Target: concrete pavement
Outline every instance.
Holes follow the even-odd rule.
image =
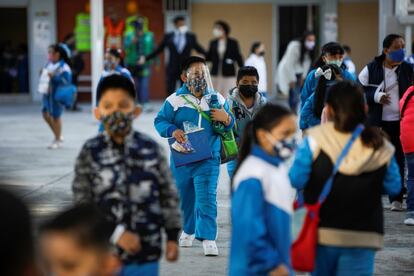
[[[56,212],[70,205],[72,198],[71,189],[74,161],[84,141],[97,133],[98,125],[93,119],[88,106],[83,106],[83,111],[75,113],[66,112],[63,117],[63,134],[65,141],[62,149],[52,151],[46,148],[52,139],[52,134],[43,121],[40,112],[40,106],[32,104],[0,104],[0,185],[11,188],[25,199],[29,205],[36,223],[50,216]],[[226,171],[222,169],[218,193],[218,221],[219,229],[218,244],[221,256],[214,258],[204,257],[201,243],[195,242],[194,247],[180,250],[181,257],[179,263],[169,264],[163,261],[161,268],[161,275],[226,275],[229,248],[230,244],[230,229],[229,214],[230,210],[229,193],[229,181]],[[376,268],[376,275],[414,275],[414,229],[403,225],[404,213],[392,213],[386,209],[385,214],[385,249],[377,253]],[[148,134],[167,147],[166,142],[157,135],[152,123],[156,112],[143,114],[134,124],[136,129]]]

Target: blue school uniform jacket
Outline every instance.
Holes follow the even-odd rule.
[[[284,163],[278,158],[267,154],[259,146],[254,146],[251,154],[247,157],[234,177],[232,200],[232,237],[229,275],[233,276],[254,275],[268,275],[270,271],[282,263],[291,269],[290,255],[291,237],[291,220],[293,195],[288,176],[288,170]]]
[[[319,77],[315,77],[316,68],[315,70],[314,68],[307,76],[303,87],[301,91],[301,107],[302,109],[306,101],[315,91],[318,81]],[[345,80],[347,80],[356,81],[356,80],[355,76],[348,71],[346,70],[342,70],[342,75]]]
[[[321,122],[321,118],[316,116],[313,111],[314,103],[314,94],[312,94],[306,101],[301,110],[300,114],[299,125],[301,130],[305,130],[306,129],[320,124]]]
[[[184,96],[196,106],[198,106],[208,115],[210,115],[210,109],[209,104],[212,93],[217,93],[219,103],[223,106],[226,111],[232,118],[231,123],[227,128],[227,130],[231,129],[234,125],[234,118],[229,109],[229,106],[226,100],[217,92],[207,92],[200,100],[193,96],[184,83],[183,86],[167,98],[156,117],[154,121],[154,124],[157,131],[162,137],[167,138],[172,137],[173,132],[178,129],[184,130],[183,124],[187,121],[196,126],[201,126],[208,135],[209,144],[212,151],[213,157],[219,157],[221,148],[220,135],[213,130],[212,124],[200,115],[198,111],[190,104],[185,101]]]

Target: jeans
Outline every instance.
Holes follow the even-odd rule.
[[[315,270],[312,274],[312,276],[368,276],[373,275],[374,269],[375,249],[357,248],[349,248],[330,246],[323,246],[319,245],[317,248],[316,265]]]
[[[401,143],[400,138],[400,122],[398,121],[383,121],[381,124],[382,130],[386,132],[389,137],[391,142],[395,148],[395,158],[398,165],[401,177],[401,186],[402,188],[400,194],[394,197],[389,197],[390,201],[391,202],[395,201],[402,202],[405,189],[404,188],[404,175],[405,161]]]
[[[291,110],[296,114],[297,114],[300,97],[301,84],[300,82],[301,78],[301,74],[297,74],[297,79],[295,87],[289,91],[289,105]]]
[[[158,276],[159,274],[159,262],[155,261],[156,262],[152,262],[140,264],[133,264],[127,265],[123,267],[121,273],[118,275],[123,276],[137,276],[141,275],[150,276]]]
[[[413,153],[405,154],[406,163],[407,167],[407,182],[406,180],[407,186],[407,212],[412,212],[413,218],[414,216],[414,151]]]
[[[136,84],[137,98],[139,102],[139,103],[143,104],[148,103],[149,99],[149,84],[150,76],[140,76],[136,78]]]

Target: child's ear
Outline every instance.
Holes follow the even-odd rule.
[[[180,76],[181,80],[185,83],[187,81],[187,77],[185,71],[183,71]]]
[[[140,116],[142,112],[142,106],[138,104],[138,105],[135,106],[133,112],[134,117],[136,118]]]
[[[97,107],[95,108],[94,109],[94,113],[95,117],[99,122],[101,120],[101,116],[102,117],[100,112],[99,111],[98,107]]]

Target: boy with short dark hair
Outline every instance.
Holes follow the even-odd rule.
[[[231,90],[227,99],[231,110],[235,118],[235,122],[234,133],[237,140],[239,143],[243,134],[245,127],[249,121],[251,121],[253,117],[257,112],[267,101],[265,96],[259,92],[258,92],[259,76],[257,69],[252,66],[244,66],[239,69],[237,76],[236,87]],[[230,179],[232,177],[237,165],[235,159],[227,163],[227,168]]]
[[[77,160],[73,185],[74,199],[78,202],[95,202],[111,222],[114,230],[110,241],[118,247],[120,256],[126,266],[124,270],[127,275],[135,275],[145,270],[145,275],[158,275],[158,263],[161,253],[161,228],[165,229],[167,236],[167,260],[174,261],[178,258],[177,237],[181,227],[180,216],[178,208],[178,197],[167,162],[160,146],[144,134],[132,130],[132,121],[141,114],[141,108],[135,105],[135,91],[133,83],[125,77],[118,75],[112,75],[102,79],[97,88],[97,98],[98,106],[95,110],[96,119],[103,121],[105,131],[94,138],[87,141],[83,147]]]

